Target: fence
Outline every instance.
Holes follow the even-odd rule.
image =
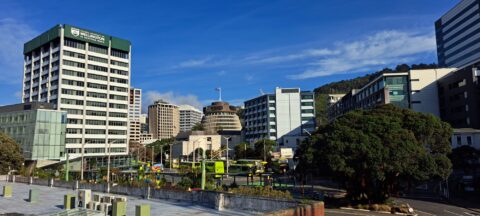
[[[246,196],[214,191],[185,191],[166,189],[153,189],[149,187],[129,187],[117,185],[110,188],[110,193],[154,199],[169,200],[191,203],[219,210],[227,209],[230,210],[238,210],[252,212],[259,212],[263,213],[279,211],[283,209],[296,208],[301,204],[297,201],[293,200],[275,199],[260,197]],[[65,182],[65,181],[49,179],[50,180],[40,179],[36,179],[31,177],[9,176],[7,181],[12,182],[40,185],[52,187],[70,188],[75,190],[80,189],[91,189],[92,191],[105,192],[107,188],[107,184],[94,184],[74,182]],[[313,204],[307,208],[316,208],[319,206]],[[318,214],[312,214],[298,214],[301,215],[320,215]]]

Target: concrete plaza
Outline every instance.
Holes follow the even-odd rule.
[[[18,213],[28,215],[48,215],[48,213],[53,213],[63,211],[63,198],[65,194],[77,194],[76,190],[35,185],[31,185],[20,183],[13,183],[2,181],[0,181],[0,190],[3,190],[3,186],[7,184],[13,186],[13,196],[9,198],[0,197],[0,214],[13,213]],[[219,211],[188,203],[177,202],[162,200],[148,200],[135,197],[127,196],[127,215],[135,215],[135,205],[148,204],[151,206],[151,216],[158,215],[200,215],[204,216],[213,215],[251,215],[251,213],[247,213],[226,211]],[[39,197],[38,202],[34,203],[28,202],[29,189],[36,189],[39,193]]]

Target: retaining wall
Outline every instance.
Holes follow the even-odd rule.
[[[238,195],[227,193],[212,191],[183,191],[177,190],[155,189],[147,187],[129,187],[116,185],[110,188],[110,193],[154,199],[170,200],[191,203],[219,210],[227,209],[261,213],[268,213],[271,215],[294,216],[324,216],[324,211],[323,202],[311,204],[301,204],[297,201],[292,200],[276,199]],[[71,182],[67,182],[59,180],[55,180],[35,179],[31,177],[9,176],[7,181],[22,183],[48,186],[55,187],[69,188],[74,190],[79,189],[90,189],[97,192],[105,192],[107,184],[98,184],[80,183],[77,181]]]

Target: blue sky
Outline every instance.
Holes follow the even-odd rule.
[[[299,87],[303,90],[310,90],[329,82],[356,77],[386,67],[404,63],[436,63],[434,31],[434,21],[460,1],[453,0],[358,0],[232,1],[95,1],[43,1],[3,0],[0,10],[0,90],[3,94],[0,105],[21,102],[22,56],[23,43],[59,23],[65,23],[128,39],[132,42],[132,85],[143,89],[145,103],[161,98],[180,104],[189,104],[199,107],[209,103],[218,97],[214,89],[220,86],[223,90],[223,99],[237,105],[248,99],[258,96],[261,88],[264,92],[273,92],[275,87]]]

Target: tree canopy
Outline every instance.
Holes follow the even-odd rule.
[[[346,187],[348,196],[353,200],[370,200],[383,201],[393,192],[399,180],[414,181],[422,181],[432,178],[446,179],[450,175],[452,165],[447,156],[451,151],[450,140],[452,129],[449,124],[443,122],[433,115],[418,113],[408,109],[403,109],[387,104],[368,110],[356,110],[348,113],[329,124],[318,129],[309,141],[301,144],[297,151],[299,162],[298,171],[319,174],[331,173]]]
[[[272,140],[264,139],[265,140],[260,140],[254,143],[254,156],[255,154],[256,158],[261,159],[267,158],[267,159],[271,158],[271,151],[272,153],[275,149],[273,148],[276,146],[276,142]]]
[[[234,147],[235,157],[235,159],[244,159],[256,157],[253,149],[250,145],[249,143],[243,142],[238,144]]]
[[[0,174],[7,174],[9,170],[13,170],[15,169],[19,171],[21,167],[24,160],[20,146],[10,137],[4,133],[0,131]]]

